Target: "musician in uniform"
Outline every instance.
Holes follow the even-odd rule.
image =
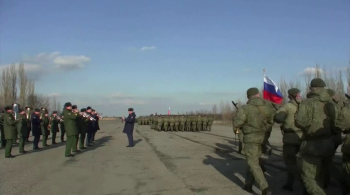
[[[4,133],[4,125],[3,127],[4,121],[4,111],[5,110],[1,111],[0,119],[0,123],[1,139],[1,146],[3,149],[6,145],[6,141]]]
[[[75,137],[78,133],[77,127],[76,124],[78,116],[78,113],[73,112],[72,109],[72,105],[70,102],[66,102],[64,106],[65,108],[63,111],[64,120],[64,124],[66,132],[67,140],[66,142],[65,157],[74,157],[74,156],[71,152],[73,148],[74,141],[76,137]]]
[[[29,140],[31,128],[31,118],[32,110],[33,108],[28,106],[26,107],[25,107],[27,119],[28,119],[28,126],[27,137],[26,135],[27,139],[26,142],[30,142]]]
[[[87,148],[85,147],[84,147],[86,135],[89,121],[89,119],[81,118],[80,123],[80,134],[79,138],[80,136],[79,146],[80,150],[85,149]],[[86,110],[87,109],[83,108],[82,107],[81,112],[86,112]]]
[[[48,116],[48,112],[46,108],[42,109],[41,118],[42,122],[41,123],[41,129],[43,137],[42,141],[42,145],[45,146],[50,146],[47,143],[48,136],[50,135],[50,129],[48,128],[49,126],[50,121]]]
[[[92,146],[92,138],[94,129],[93,125],[93,121],[88,121],[87,133],[86,146]],[[89,105],[86,109],[86,112],[90,115],[91,115],[92,109]]]
[[[59,133],[59,129],[58,125],[60,121],[57,115],[57,111],[53,111],[50,124],[50,128],[52,135],[52,144],[57,144],[55,140],[56,140],[56,135],[58,131]]]
[[[135,124],[136,114],[134,112],[133,108],[129,108],[128,111],[129,114],[127,118],[123,117],[124,122],[125,120],[125,125],[123,131],[123,133],[126,133],[128,138],[129,145],[125,147],[134,147],[133,136],[134,122]]]
[[[75,135],[74,134],[74,138],[72,146],[72,151],[75,152],[79,152],[81,151],[77,149],[78,142],[79,138],[79,135],[81,131],[80,121],[83,120],[83,116],[82,116],[78,114],[76,120],[76,127],[77,131]],[[72,107],[72,111],[75,113],[79,113],[79,111],[77,105],[73,105]]]
[[[19,121],[17,125],[17,129],[19,133],[19,153],[21,153],[23,154],[27,152],[24,149],[25,142],[26,142],[28,138],[27,139],[28,131],[28,121],[25,110],[21,109],[19,109]]]
[[[4,135],[6,140],[5,157],[6,158],[13,158],[15,157],[11,155],[12,147],[15,134],[15,133],[17,130],[17,126],[18,120],[15,120],[14,116],[12,113],[12,106],[7,106],[5,107],[4,120]]]
[[[64,122],[62,121],[60,121],[60,126],[61,134],[60,139],[61,137],[61,142],[65,142],[64,137],[66,132],[65,129]],[[64,107],[63,110],[61,114],[61,119],[64,120],[64,116],[63,113],[65,109]]]
[[[40,109],[36,108],[32,114],[31,117],[32,135],[34,136],[33,145],[33,149],[36,150],[41,149],[38,146],[40,139],[40,135],[42,134],[40,124],[41,124],[40,113]]]
[[[98,124],[97,122],[97,118],[96,111],[93,109],[92,108],[91,115],[91,116],[96,120],[92,121],[93,126],[92,141],[93,142],[95,142],[95,135],[97,131],[98,130],[99,130]]]

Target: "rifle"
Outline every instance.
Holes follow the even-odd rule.
[[[237,134],[240,132],[236,129],[234,133],[235,133],[235,146],[233,147],[236,147],[237,143]],[[237,103],[236,103],[233,101],[231,101],[235,108],[238,110],[238,108]]]

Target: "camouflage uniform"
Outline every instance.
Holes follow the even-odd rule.
[[[190,116],[186,116],[185,118],[186,122],[185,123],[186,127],[186,131],[191,131],[191,117]]]
[[[293,186],[295,178],[295,174],[300,179],[300,171],[297,166],[297,154],[299,151],[303,138],[303,133],[300,128],[295,127],[294,120],[294,116],[297,110],[298,103],[292,99],[287,103],[282,106],[277,112],[274,118],[276,123],[282,123],[281,127],[283,136],[283,156],[287,169],[287,180],[286,184],[283,188],[290,191],[293,191]],[[290,96],[300,93],[299,89],[293,88],[288,91]]]
[[[158,116],[157,119],[157,126],[156,126],[158,131],[161,131],[163,126],[163,121],[164,121],[162,117],[160,116]]]
[[[209,117],[205,116],[203,117],[202,118],[202,124],[203,122],[202,126],[202,130],[205,131],[207,130],[208,124],[208,118]]]
[[[169,130],[171,131],[175,131],[175,120],[174,116],[170,116],[168,117],[169,123]]]
[[[332,100],[324,88],[326,85],[322,79],[316,78],[311,81],[311,89],[307,99],[300,104],[295,116],[295,123],[297,127],[303,130],[306,139],[302,143],[300,149],[298,163],[301,169],[301,175],[305,188],[310,195],[326,195],[322,185],[324,182],[324,178],[325,170],[328,170],[327,164],[334,154],[335,148],[332,136],[335,128],[338,124],[339,114],[334,106],[330,101]]]
[[[169,129],[169,118],[166,116],[164,116],[163,119],[163,125],[164,131],[168,131]]]
[[[196,131],[197,117],[198,116],[192,116],[191,118],[190,116],[191,126],[191,131]]]
[[[180,131],[184,131],[185,129],[185,125],[186,121],[185,116],[181,116],[179,119],[179,129]]]
[[[247,170],[245,190],[252,191],[252,187],[253,186],[255,179],[263,193],[266,194],[268,186],[268,184],[266,180],[261,166],[260,165],[260,157],[262,154],[262,147],[264,143],[265,137],[266,132],[272,127],[273,123],[273,115],[274,111],[268,106],[264,100],[256,96],[259,92],[257,88],[251,88],[247,90],[247,95],[249,99],[246,105],[242,106],[238,111],[236,116],[233,121],[233,129],[241,129],[244,135],[243,137],[243,141],[245,145],[244,148],[248,165],[248,170]]]
[[[175,124],[174,129],[175,131],[179,131],[179,124],[180,120],[179,116],[177,116],[173,119],[175,119]]]
[[[197,131],[202,131],[202,126],[203,120],[202,122],[202,117],[200,115],[197,117],[197,121],[196,125]]]
[[[350,126],[349,126],[345,127],[346,131],[344,133],[346,134],[343,145],[342,146],[341,151],[343,155],[342,156],[342,167],[344,175],[343,190],[344,193],[342,194],[345,194],[350,191]],[[350,107],[344,107],[342,110],[343,115],[345,116],[345,120],[350,120]],[[348,123],[349,125],[350,125],[350,123]]]
[[[208,119],[208,131],[211,131],[211,128],[213,124],[214,120],[213,116],[210,116]]]

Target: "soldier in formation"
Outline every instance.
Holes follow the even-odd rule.
[[[91,135],[99,129],[98,124],[98,120],[99,116],[95,113],[91,113],[92,108],[88,106],[89,112],[84,107],[79,113],[77,106],[67,102],[64,106],[64,108],[60,118],[57,111],[53,111],[51,117],[49,114],[48,109],[44,108],[32,110],[31,106],[24,109],[19,108],[18,113],[18,119],[14,119],[13,105],[6,106],[4,111],[0,116],[1,142],[1,147],[5,147],[5,158],[13,158],[12,151],[12,146],[17,139],[19,140],[19,153],[25,154],[25,143],[28,142],[29,133],[31,130],[34,137],[33,144],[33,150],[39,150],[39,143],[41,138],[43,147],[48,147],[47,141],[51,133],[51,144],[57,144],[56,139],[56,135],[61,131],[61,142],[66,142],[65,157],[71,157],[75,156],[71,153],[76,153],[83,149],[86,149],[85,144],[85,140],[89,127],[91,127]],[[90,136],[90,141],[86,143],[86,146],[92,146],[93,142],[93,136]],[[66,134],[67,141],[63,141]],[[61,129],[59,127],[60,124]]]
[[[181,132],[188,131],[196,132],[203,131],[211,131],[211,127],[213,123],[213,118],[212,116],[202,115],[152,115],[154,116],[140,117],[136,120],[139,125],[148,125],[153,129],[159,131],[183,131]]]
[[[303,190],[302,194],[307,195],[326,195],[325,190],[327,188],[331,175],[330,168],[334,165],[332,161],[335,154],[336,150],[342,143],[341,134],[346,134],[342,147],[343,159],[343,171],[335,179],[341,184],[343,191],[343,195],[348,194],[350,187],[350,138],[349,134],[350,128],[350,108],[348,104],[344,104],[340,105],[335,96],[335,92],[331,89],[325,89],[326,85],[322,79],[316,78],[310,82],[310,91],[307,95],[307,99],[301,101],[300,96],[300,90],[296,88],[289,89],[288,94],[289,102],[282,106],[276,111],[267,102],[260,98],[258,89],[254,88],[248,89],[247,94],[248,100],[247,104],[238,109],[237,113],[233,120],[233,128],[236,133],[241,133],[242,139],[240,138],[244,145],[243,149],[247,158],[248,167],[244,189],[250,193],[255,180],[264,194],[270,194],[268,186],[264,174],[264,169],[259,158],[266,146],[271,129],[274,122],[281,124],[283,147],[283,156],[287,169],[287,178],[283,189],[289,191],[293,191],[294,184],[296,179],[302,182]]]

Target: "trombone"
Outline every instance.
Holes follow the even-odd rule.
[[[85,118],[89,119],[91,121],[96,121],[96,119],[94,118],[89,114],[85,112],[77,112],[78,114]]]

